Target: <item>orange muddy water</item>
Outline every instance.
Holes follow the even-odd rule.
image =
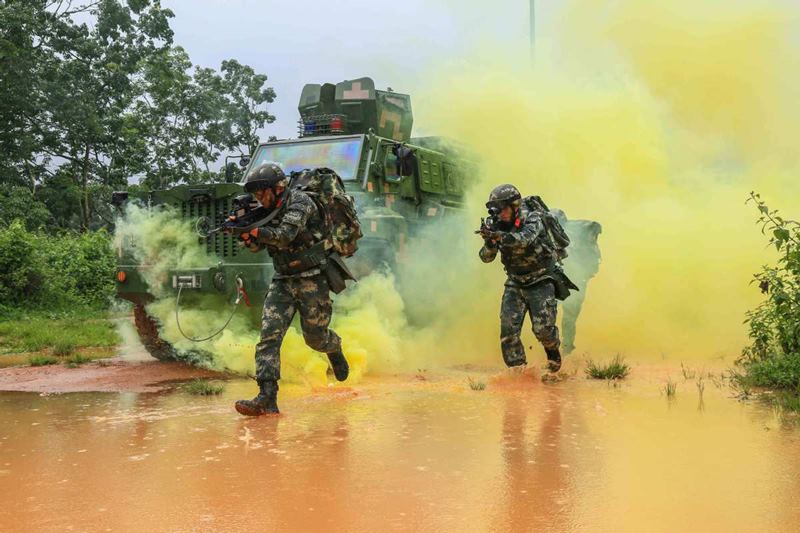
[[[627,382],[617,387],[576,377],[547,385],[530,377],[464,370],[417,376],[370,378],[351,388],[334,387],[317,392],[283,387],[280,418],[245,419],[233,412],[232,401],[255,393],[252,381],[229,381],[222,396],[200,399],[177,390],[154,393],[0,393],[0,531],[565,531],[796,531],[800,520],[800,429],[765,406],[730,399],[730,391],[707,378],[702,403],[694,380],[684,380],[679,369],[636,366]],[[673,402],[658,391],[669,374],[679,385]],[[484,391],[472,391],[466,384],[468,375],[489,384]]]

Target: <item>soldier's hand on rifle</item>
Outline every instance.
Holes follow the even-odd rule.
[[[249,245],[251,240],[255,243],[255,239],[259,236],[258,235],[259,228],[254,228],[249,232],[240,234],[240,239],[247,245]]]
[[[479,233],[484,240],[485,246],[492,248],[496,248],[498,245],[498,234],[485,226],[475,233]]]

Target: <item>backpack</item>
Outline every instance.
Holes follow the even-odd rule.
[[[322,167],[317,169],[292,172],[290,180],[290,188],[300,190],[309,195],[314,201],[330,232],[330,237],[333,248],[341,257],[351,257],[358,248],[357,241],[363,236],[353,197],[345,192],[344,184],[339,176],[331,169]]]
[[[523,198],[522,203],[527,209],[540,215],[544,224],[546,231],[546,239],[551,248],[555,251],[559,260],[565,259],[568,255],[567,248],[570,243],[570,238],[558,219],[550,210],[541,198],[535,195]]]

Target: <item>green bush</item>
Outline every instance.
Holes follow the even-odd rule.
[[[779,255],[775,265],[764,267],[761,272],[755,275],[753,281],[766,296],[763,302],[747,313],[746,322],[749,326],[750,345],[745,348],[738,362],[739,369],[733,373],[734,381],[741,385],[790,390],[800,393],[800,222],[784,219],[776,210],[772,210],[763,202],[758,194],[752,193],[748,201],[755,204],[760,214],[758,221],[763,233],[768,236],[770,245],[774,246]]]
[[[754,387],[791,390],[800,392],[800,357],[783,355],[765,359],[748,362],[743,365],[745,372],[732,375],[734,379],[740,383]]]
[[[0,228],[0,304],[12,307],[35,305],[41,297],[45,278],[45,263],[40,252],[41,247],[39,235],[28,232],[20,221],[15,221],[5,228]]]
[[[98,231],[79,234],[66,233],[46,239],[48,264],[51,268],[52,289],[56,289],[61,294],[67,295],[67,299],[90,307],[106,307],[114,293],[114,275],[116,264],[109,234],[104,230]]]
[[[104,230],[84,233],[64,232],[57,233],[29,232],[20,221],[15,221],[5,228],[0,228],[0,311],[15,309],[44,309],[51,310],[83,308],[105,308],[109,303],[114,293],[114,283],[115,259],[109,234]]]

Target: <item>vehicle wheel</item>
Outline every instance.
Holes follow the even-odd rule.
[[[141,341],[148,353],[155,358],[162,361],[169,361],[178,360],[176,351],[171,344],[164,340],[159,335],[159,322],[148,314],[143,304],[134,304],[134,311],[135,325]]]

